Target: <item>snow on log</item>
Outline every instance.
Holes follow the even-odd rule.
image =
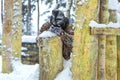
[[[92,29],[93,27],[98,28],[120,28],[120,23],[116,23],[110,22],[107,24],[100,24],[95,21],[91,20],[93,21],[90,21],[89,25]]]

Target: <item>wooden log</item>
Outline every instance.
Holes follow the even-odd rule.
[[[120,75],[119,77],[120,73],[120,36],[117,36],[117,76],[118,74],[117,79],[120,80]]]
[[[97,80],[106,80],[105,69],[105,55],[106,41],[106,36],[104,35],[98,35],[98,49],[99,47],[98,52],[98,63],[97,67],[98,65],[97,70],[98,70],[97,73]],[[107,24],[109,20],[108,11],[108,0],[100,0],[100,6],[99,19],[99,23],[103,23]]]
[[[13,14],[12,21],[13,19],[12,23],[13,24],[11,25],[15,27],[12,27],[12,34],[11,38],[12,36],[12,54],[14,58],[22,59],[21,58],[21,49],[22,35],[22,1],[20,0],[13,0],[13,7],[14,5],[13,10]]]
[[[106,36],[106,56],[105,61],[106,59],[105,66],[106,76],[106,80],[117,80],[117,43],[116,36]]]
[[[94,35],[103,35],[101,34],[108,35],[120,35],[120,28],[112,28],[108,27],[110,28],[91,28],[91,34]]]
[[[3,45],[2,52],[2,72],[4,73],[8,73],[12,72],[12,68],[11,61],[12,55],[11,50],[12,46],[11,41],[12,27],[12,22],[13,8],[13,0],[5,0],[4,3],[4,15],[3,24],[3,28],[2,43],[2,47]]]
[[[105,65],[106,63],[105,67],[106,75],[106,80],[117,80],[117,40],[116,35],[118,35],[119,34],[120,34],[120,32],[119,30],[118,33],[118,34],[116,34],[117,32],[117,31],[116,32],[116,33],[112,34],[114,35],[107,35],[106,38],[106,59],[105,57],[106,62]],[[110,15],[109,20],[110,21],[116,23],[117,21],[117,17],[116,19],[117,14],[116,16],[116,10],[111,10],[110,8],[109,13]]]
[[[90,35],[90,29],[88,25],[89,24],[91,19],[97,19],[97,13],[96,15],[97,9],[97,4],[98,4],[97,0],[88,0],[90,1],[86,2],[82,5],[77,4],[76,9],[77,9],[76,12],[76,17],[77,15],[75,25],[74,38],[73,47],[72,62],[72,66],[73,80],[96,80],[96,66],[97,62],[98,44],[97,37],[93,35]]]
[[[98,72],[97,75],[97,80],[105,80],[105,55],[106,41],[106,36],[104,35],[99,35],[98,38],[98,59],[97,72]]]
[[[120,36],[117,36],[117,61],[118,63],[117,66],[118,64],[117,69],[117,75],[120,75]],[[120,80],[120,76],[117,76],[117,79]],[[119,1],[120,3],[120,0],[118,0]]]
[[[39,51],[40,49],[39,53],[39,57],[40,71],[40,80],[54,80],[54,79],[58,73],[62,70],[63,66],[62,68],[62,58],[63,60],[62,55],[62,43],[60,37],[59,37],[55,36],[57,37],[47,38],[40,38],[39,41]]]

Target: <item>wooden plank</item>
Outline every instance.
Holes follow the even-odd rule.
[[[91,34],[94,35],[104,35],[102,34],[107,35],[120,35],[120,28],[91,28]]]
[[[62,43],[60,37],[56,37],[58,36],[51,38],[49,38],[39,39],[39,49],[40,49],[39,53],[39,57],[40,71],[40,80],[54,80],[54,79],[59,72],[63,69],[62,62],[63,57],[62,56]]]

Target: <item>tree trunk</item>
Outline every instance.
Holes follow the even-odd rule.
[[[12,54],[14,58],[22,59],[21,58],[21,49],[22,35],[22,1],[20,0],[14,0],[14,4],[13,13],[13,21],[12,34]]]
[[[27,16],[26,19],[27,17],[26,21],[27,19],[26,23],[27,33],[25,34],[30,35],[31,35],[31,0],[28,0],[27,12]]]
[[[3,25],[3,4],[4,6],[3,0],[1,0],[1,21]]]
[[[93,19],[97,19],[97,14],[96,14],[98,6],[98,1],[96,0],[88,0],[88,2],[86,2],[82,5],[79,5],[77,2],[76,11],[76,18],[74,34],[73,50],[72,59],[72,63],[73,67],[72,65],[73,80],[96,80],[96,71],[97,57],[98,49],[97,45],[98,45],[97,37],[95,36],[91,36],[90,33],[90,27],[88,26],[92,18]],[[78,1],[79,3],[79,0]]]
[[[2,65],[2,72],[5,73],[9,73],[13,70],[12,69],[11,61],[12,55],[11,51],[12,49],[11,35],[12,33],[11,34],[12,31],[12,20],[13,16],[12,18],[13,14],[13,0],[4,0],[4,15],[3,24],[3,28],[2,43],[3,48],[2,55],[2,62],[3,60]]]
[[[105,80],[106,79],[105,74],[105,51],[106,45],[105,47],[106,43],[106,36],[104,35],[99,35],[98,38],[98,43],[99,41],[98,45],[99,49],[98,50],[98,65],[97,69],[98,67],[97,72],[98,70],[97,75],[97,80]],[[109,20],[108,15],[108,0],[100,0],[100,6],[99,19],[100,24],[101,23],[106,23],[104,24],[108,23],[108,18]]]
[[[67,11],[66,17],[67,16],[69,18],[70,18],[71,12],[71,8],[73,3],[71,2],[74,0],[68,0],[68,5],[66,5]]]
[[[117,36],[117,62],[118,60],[117,64],[118,62],[117,66],[118,64],[117,69],[117,76],[118,74],[117,79],[120,80],[120,75],[119,77],[120,73],[120,36]]]
[[[117,76],[118,74],[117,79],[120,80],[120,75],[119,77],[120,73],[120,36],[117,36],[117,64],[118,62],[117,66],[118,64],[117,69]],[[119,1],[120,3],[120,0],[118,0]]]
[[[37,29],[37,34],[39,34],[39,30],[40,18],[39,13],[40,15],[39,8],[40,10],[39,6],[40,8],[39,4],[39,0],[37,0],[37,4],[38,10],[38,15],[37,24],[38,22]]]

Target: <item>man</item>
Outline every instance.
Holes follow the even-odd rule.
[[[71,55],[73,44],[72,46],[73,40],[73,38],[74,32],[72,28],[73,27],[69,25],[69,19],[68,18],[64,16],[63,12],[57,9],[53,10],[52,9],[52,14],[50,18],[50,22],[47,22],[42,25],[40,32],[40,34],[44,31],[50,31],[56,34],[61,37],[62,45],[62,53],[63,57],[67,60],[70,59],[70,53]]]

